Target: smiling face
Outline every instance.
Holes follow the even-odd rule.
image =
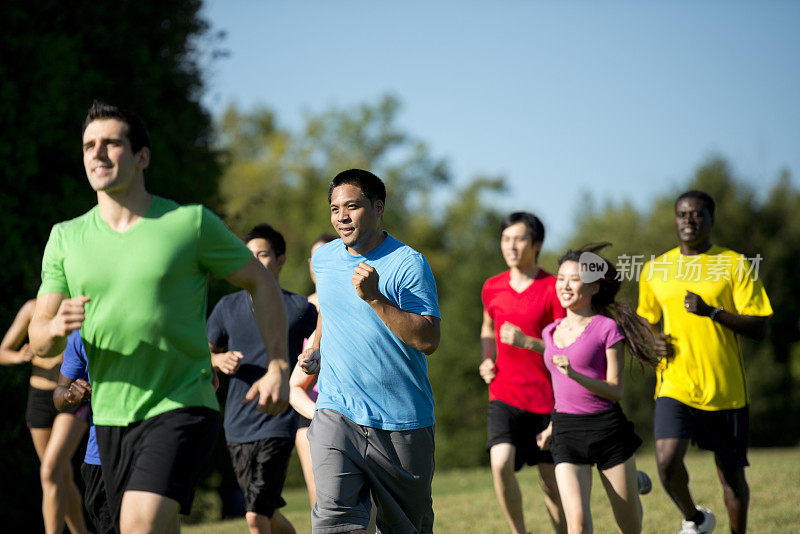
[[[149,164],[150,150],[144,147],[134,154],[128,135],[128,127],[125,123],[115,119],[100,119],[89,123],[83,134],[83,157],[86,174],[92,188],[98,192],[112,193],[127,189],[137,177],[143,178],[143,171]]]
[[[381,219],[384,206],[382,201],[378,200],[372,202],[365,196],[359,187],[351,184],[343,184],[333,188],[330,205],[332,225],[352,254],[363,254],[373,249],[383,241],[383,235]]]
[[[577,310],[591,305],[591,298],[598,290],[598,282],[584,283],[581,279],[581,275],[580,264],[575,261],[564,261],[559,268],[555,285],[557,296],[562,307],[566,309]]]
[[[710,245],[710,234],[713,223],[713,218],[702,200],[698,198],[690,197],[685,197],[678,201],[675,208],[675,227],[677,236],[682,246],[694,250],[706,250]]]
[[[509,268],[516,268],[523,269],[531,264],[535,265],[536,261],[536,255],[541,248],[542,242],[533,242],[531,234],[526,224],[522,222],[518,222],[507,227],[501,234],[501,240],[500,245],[502,254]]]

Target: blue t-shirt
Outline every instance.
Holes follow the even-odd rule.
[[[383,243],[363,256],[350,254],[340,238],[316,249],[312,259],[322,319],[321,362],[317,408],[333,409],[358,424],[393,431],[428,427],[434,424],[434,402],[429,380],[426,355],[403,342],[392,332],[369,305],[358,296],[351,280],[354,269],[362,261],[376,269],[379,276],[379,291],[402,310],[420,315],[440,316],[435,280],[428,264],[423,255],[387,234]]]
[[[250,297],[248,291],[240,291],[221,298],[210,315],[207,324],[207,333],[210,344],[217,348],[241,352],[243,357],[236,373],[230,377],[227,399],[225,404],[224,429],[227,441],[235,443],[246,443],[268,438],[294,438],[297,429],[295,413],[291,408],[276,416],[269,416],[257,410],[255,401],[242,405],[245,396],[253,383],[266,373],[267,352],[253,314]],[[288,349],[290,369],[294,368],[304,340],[315,330],[317,319],[317,309],[303,296],[283,290],[282,294],[288,322]]]
[[[67,346],[63,355],[63,361],[60,370],[61,374],[65,377],[73,380],[84,379],[91,382],[88,375],[88,363],[86,354],[82,339],[78,330],[71,333],[67,341]],[[95,426],[92,422],[89,429],[89,434],[84,462],[93,465],[101,465],[97,443]]]

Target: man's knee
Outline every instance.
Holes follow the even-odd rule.
[[[559,501],[559,496],[557,484],[555,477],[554,468],[553,464],[539,464],[539,483],[546,496],[550,497],[552,500]]]
[[[269,518],[256,513],[248,511],[245,516],[247,525],[251,529],[259,529],[263,527],[264,523],[269,523]]]
[[[178,517],[180,506],[178,502],[170,498],[150,492],[136,491],[126,491],[123,497],[120,515],[120,529],[123,534],[134,534],[154,532],[160,532],[169,533],[176,532],[179,525]]]
[[[493,446],[490,450],[490,465],[494,476],[500,476],[504,477],[513,476],[514,472],[515,448],[509,444],[500,444]]]
[[[749,499],[749,486],[746,480],[744,468],[740,467],[732,467],[724,465],[718,458],[717,462],[719,478],[726,494],[729,494],[735,498],[746,501]]]
[[[657,440],[655,450],[657,470],[662,481],[670,478],[683,468],[683,461],[685,453],[685,448],[680,446],[680,443],[675,440]]]

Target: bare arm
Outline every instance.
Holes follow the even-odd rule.
[[[290,403],[293,408],[305,418],[312,419],[315,408],[315,403],[308,394],[308,390],[316,381],[317,375],[307,375],[303,370],[298,363],[295,367],[291,375],[289,383],[290,395]]]
[[[479,374],[487,384],[490,384],[496,376],[495,360],[496,356],[496,343],[494,327],[494,321],[484,309],[481,330],[482,361],[479,367]]]
[[[500,341],[505,344],[511,345],[516,347],[534,351],[539,353],[543,353],[545,347],[542,339],[528,336],[517,326],[509,322],[505,322],[501,327],[500,332]]]
[[[561,373],[574,380],[596,395],[618,403],[623,397],[623,382],[622,373],[624,366],[624,341],[619,341],[606,350],[607,363],[606,380],[592,378],[576,371],[570,366],[569,359],[564,355],[557,355],[553,357],[553,362]]]
[[[642,324],[650,330],[653,335],[653,346],[657,354],[662,358],[670,359],[674,354],[674,350],[671,336],[662,332],[660,328],[657,324],[653,324],[643,317],[639,316],[639,319]]]
[[[426,315],[420,315],[402,310],[389,301],[378,289],[378,274],[372,266],[362,262],[355,269],[352,280],[357,292],[358,296],[368,303],[390,330],[406,344],[428,355],[432,354],[438,347],[440,340],[440,319],[434,316]]]
[[[278,285],[274,278],[254,257],[249,262],[226,278],[231,283],[248,291],[252,300],[254,316],[266,348],[268,356],[267,371],[263,377],[254,383],[247,395],[245,402],[250,402],[259,396],[258,409],[271,415],[275,415],[284,411],[288,404],[288,382],[289,374],[287,328],[287,319],[282,297]]]
[[[26,302],[20,309],[11,325],[0,343],[0,364],[9,365],[24,363],[31,361],[33,355],[28,344],[23,344],[28,334],[28,329],[33,316],[36,300],[32,299]]]
[[[53,393],[53,401],[56,408],[60,411],[70,411],[77,407],[82,402],[91,398],[91,386],[86,380],[82,379],[74,380],[66,377],[60,373],[57,385]]]
[[[717,312],[712,320],[728,328],[738,334],[757,340],[761,340],[766,336],[769,317],[744,315],[738,314],[732,311],[725,310],[721,310]],[[701,297],[694,293],[687,291],[685,298],[685,307],[687,312],[703,317],[707,317],[711,320],[711,314],[714,308],[705,303]]]
[[[28,330],[30,342],[30,347],[35,356],[46,358],[58,356],[65,350],[67,338],[72,331],[80,329],[85,318],[85,304],[90,300],[83,295],[71,299],[67,293],[49,293],[39,296],[36,300],[35,310]]]

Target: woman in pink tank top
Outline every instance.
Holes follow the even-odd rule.
[[[626,344],[635,359],[653,367],[659,362],[652,346],[652,335],[627,304],[614,300],[621,286],[614,265],[595,253],[609,244],[605,243],[567,251],[559,261],[556,291],[561,304],[567,311],[566,317],[547,326],[541,335],[545,344],[544,361],[552,376],[555,404],[551,425],[538,436],[540,447],[549,445],[554,459],[556,479],[570,533],[591,532],[592,524],[589,503],[592,476],[591,467],[596,465],[609,498],[618,527],[622,533],[640,533],[642,526],[642,511],[639,499],[638,478],[642,477],[649,482],[646,475],[637,473],[634,454],[642,442],[618,405],[623,393],[623,371]]]

